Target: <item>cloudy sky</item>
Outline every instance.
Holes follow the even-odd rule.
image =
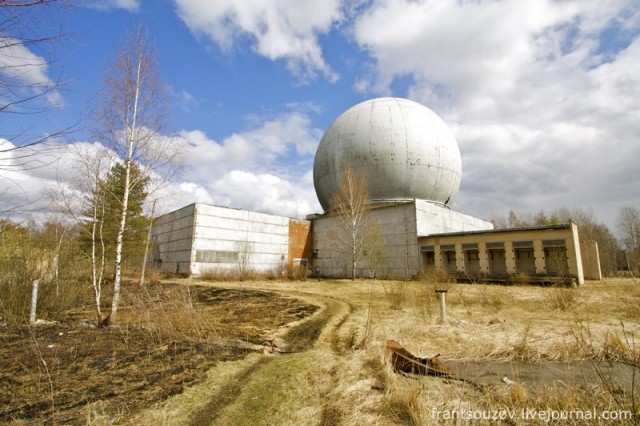
[[[0,66],[19,59],[29,64],[18,77],[30,82],[64,81],[63,89],[47,95],[48,110],[38,115],[0,115],[1,148],[78,123],[86,127],[48,146],[49,152],[38,157],[39,167],[15,163],[6,151],[0,162],[0,203],[19,206],[35,215],[47,208],[42,191],[70,180],[73,163],[73,148],[97,146],[83,120],[99,92],[106,67],[110,66],[124,31],[141,22],[157,43],[161,76],[172,92],[171,119],[167,132],[189,144],[187,169],[174,181],[161,202],[164,212],[197,201],[298,217],[321,210],[314,192],[312,178],[313,156],[324,131],[339,114],[360,101],[381,96],[406,97],[430,107],[450,126],[459,144],[463,162],[463,179],[454,209],[479,217],[506,216],[510,209],[522,214],[576,207],[592,208],[599,219],[613,228],[620,205],[640,206],[640,3],[636,0],[269,0],[83,0],[78,7],[55,10],[48,18],[68,36],[55,49],[54,62],[46,66],[45,53],[25,49],[0,55]]]

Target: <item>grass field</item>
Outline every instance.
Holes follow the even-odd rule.
[[[487,285],[447,284],[447,320],[442,324],[439,303],[434,290],[441,285],[426,277],[423,281],[333,281],[224,283],[228,286],[283,292],[322,307],[315,318],[323,317],[321,333],[312,348],[298,353],[275,355],[265,354],[216,366],[205,382],[141,414],[133,421],[151,424],[301,424],[309,425],[482,424],[564,424],[637,424],[640,401],[640,283],[623,279],[589,282],[581,288],[510,287]],[[392,372],[385,354],[386,341],[393,338],[417,356],[438,355],[468,381],[434,377],[408,376]],[[235,396],[218,405],[230,382],[239,390]],[[202,412],[193,408],[215,406],[215,412]]]
[[[572,424],[638,424],[640,401],[640,282],[622,278],[588,283],[579,288],[553,288],[445,283],[427,276],[415,281],[339,280],[214,282],[182,280],[147,289],[124,305],[119,329],[95,330],[75,326],[84,312],[69,313],[70,323],[42,329],[0,329],[5,350],[0,360],[3,383],[0,411],[6,424],[249,425],[277,425]],[[458,375],[450,378],[398,374],[391,368],[386,351],[387,340],[395,340],[416,356],[431,357],[438,354]],[[446,319],[442,321],[436,289],[446,288]],[[35,399],[31,402],[21,401],[19,391]],[[124,292],[133,296],[134,286]]]

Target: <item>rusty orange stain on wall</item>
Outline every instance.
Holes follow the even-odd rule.
[[[289,219],[289,238],[288,261],[288,267],[291,271],[293,267],[293,260],[299,258],[306,259],[311,267],[312,242],[311,241],[311,221],[303,220]]]

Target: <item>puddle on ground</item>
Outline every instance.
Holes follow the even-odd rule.
[[[458,373],[458,377],[471,381],[479,385],[493,385],[504,384],[510,380],[521,384],[533,391],[540,390],[551,386],[602,385],[619,391],[630,392],[634,386],[636,394],[640,393],[640,368],[635,367],[622,363],[616,363],[585,361],[563,362],[549,362],[533,363],[521,361],[446,361],[452,370]],[[505,376],[509,380],[504,380]]]

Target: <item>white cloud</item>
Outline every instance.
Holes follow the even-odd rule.
[[[48,77],[49,67],[47,60],[43,57],[35,54],[17,39],[8,37],[0,39],[0,72],[4,88],[3,93],[0,97],[0,101],[3,105],[35,96],[41,96],[46,100],[48,105],[56,107],[62,107],[64,103],[61,94],[55,89],[56,83]],[[19,109],[23,106],[18,103],[14,107]]]
[[[252,122],[254,127],[243,132],[235,133],[225,138],[219,142],[208,138],[206,134],[198,130],[190,131],[182,131],[180,135],[190,146],[188,163],[192,174],[201,178],[216,178],[231,170],[250,170],[271,171],[286,159],[311,159],[322,135],[322,131],[312,126],[311,119],[305,112],[294,111],[279,114],[273,118],[253,117]]]
[[[161,188],[160,190],[153,194],[153,199],[157,200],[156,211],[156,215],[161,215],[196,202],[201,203],[214,204],[215,201],[207,188],[199,184],[192,182],[176,181],[178,182],[171,182]],[[146,212],[149,213],[149,207]]]
[[[218,142],[197,130],[180,132],[177,142],[189,144],[186,173],[182,179],[169,182],[158,192],[152,196],[159,199],[158,212],[165,212],[196,202],[210,203],[296,217],[319,211],[310,171],[316,147],[323,132],[313,127],[309,113],[316,111],[315,105],[287,105],[288,111],[270,117],[252,116],[248,121],[251,126],[245,131],[232,134]],[[47,152],[35,150],[30,165],[21,165],[7,156],[0,165],[0,179],[14,181],[16,191],[0,195],[0,201],[11,201],[12,205],[31,203],[36,209],[47,210],[47,202],[43,194],[58,187],[73,188],[72,181],[77,178],[77,157],[88,158],[101,146],[96,143],[78,142],[66,145],[52,143]],[[0,148],[12,146],[7,141]],[[32,167],[46,163],[47,167]],[[55,156],[51,156],[51,149],[55,149]]]
[[[304,176],[300,179],[293,180],[267,173],[257,174],[247,170],[229,170],[218,178],[202,183],[198,183],[190,181],[173,182],[155,195],[158,199],[157,214],[163,214],[196,202],[244,209],[292,217],[303,217],[308,214],[321,211],[313,190],[313,184],[309,176]]]
[[[266,173],[256,174],[250,171],[232,170],[212,185],[215,195],[216,204],[293,217],[303,217],[310,213],[317,212],[319,207],[314,196],[310,196],[309,187]]]
[[[310,170],[317,145],[323,132],[313,126],[307,111],[314,111],[313,105],[293,105],[287,106],[296,110],[278,114],[274,117],[252,116],[249,121],[252,127],[245,131],[232,134],[219,142],[210,138],[200,130],[181,131],[180,136],[189,146],[188,169],[185,174],[186,188],[195,195],[190,202],[212,202],[216,204],[292,216],[305,215],[320,209],[316,199]]]
[[[141,6],[142,0],[86,0],[83,4],[86,8],[87,7],[99,10],[122,9],[132,12],[137,12]]]
[[[409,77],[412,83],[405,95],[434,109],[453,129],[461,148],[464,174],[456,208],[488,217],[491,212],[506,213],[510,208],[533,212],[589,204],[609,217],[602,218],[611,223],[616,210],[607,206],[614,199],[640,203],[640,194],[621,182],[639,181],[634,162],[640,153],[636,138],[640,131],[640,77],[636,71],[640,66],[640,41],[637,24],[640,18],[640,5],[631,0],[617,0],[603,4],[597,1],[514,1],[455,2],[394,0],[374,0],[369,7],[354,23],[352,37],[372,57],[374,72],[361,76],[355,85],[358,90],[387,95],[394,80]],[[623,35],[613,41],[612,28]]]
[[[54,165],[58,159],[64,157],[64,147],[54,142],[42,145],[14,150],[15,145],[5,139],[0,139],[0,213],[19,220],[47,211],[49,207],[45,194],[57,184],[57,169]]]
[[[194,34],[205,36],[227,51],[239,42],[248,40],[255,52],[271,60],[284,60],[289,70],[303,80],[315,77],[318,72],[329,80],[334,81],[339,77],[324,60],[318,36],[329,32],[334,24],[341,18],[340,7],[340,0],[247,0],[243,1],[227,0],[218,0],[214,2],[203,0],[175,0],[178,14]]]
[[[571,14],[571,4],[547,1],[525,2],[516,1],[488,2],[440,2],[436,1],[416,2],[402,0],[376,1],[366,13],[357,19],[353,32],[355,40],[373,56],[377,66],[376,87],[382,91],[398,76],[409,74],[434,97],[445,95],[463,99],[480,94],[485,96],[509,93],[513,90],[518,71],[535,60],[536,37],[541,36],[545,30],[565,21]]]
[[[183,112],[190,113],[196,110],[200,107],[201,101],[185,90],[181,90],[173,95],[177,105]]]
[[[436,0],[302,0],[175,0],[177,14],[195,35],[209,40],[227,52],[248,46],[257,54],[274,61],[283,61],[296,76],[307,81],[319,74],[333,82],[338,76],[325,59],[324,36],[339,27],[349,34],[357,47],[369,55],[369,63],[358,63],[359,56],[348,65],[357,91],[373,95],[390,94],[412,98],[434,109],[452,128],[461,147],[464,177],[455,208],[484,217],[512,209],[524,212],[588,205],[615,218],[617,203],[640,203],[640,175],[635,164],[640,156],[640,76],[640,4],[635,0],[440,1]],[[191,145],[186,178],[169,186],[166,201],[176,207],[198,201],[293,215],[318,210],[311,175],[312,158],[323,131],[313,126],[314,106],[293,105],[277,115],[248,117],[246,127],[216,139],[198,129],[182,131],[178,136]],[[177,93],[179,105],[184,111],[199,110],[199,102],[210,102],[184,90]],[[32,189],[55,178],[51,170],[33,170],[24,186]],[[35,66],[23,77],[48,82],[46,67],[33,56]],[[91,3],[135,11],[140,7],[140,1],[112,1]],[[58,167],[57,175],[65,175],[66,167]],[[397,86],[409,88],[398,94]],[[28,57],[28,51],[14,57]]]

